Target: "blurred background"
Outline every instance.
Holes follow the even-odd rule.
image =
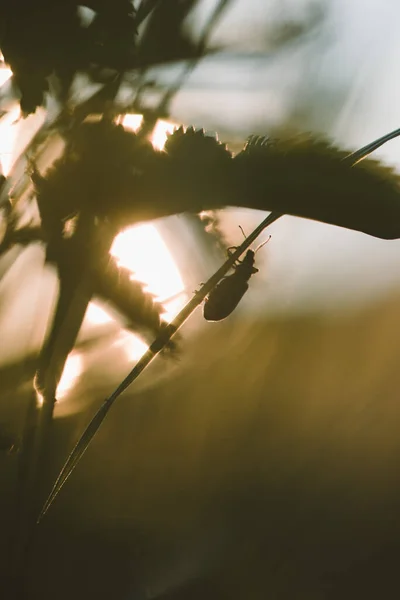
[[[237,311],[223,323],[205,323],[199,310],[182,330],[180,362],[159,358],[118,402],[38,531],[30,574],[30,598],[213,599],[231,598],[316,599],[396,596],[399,548],[399,358],[400,241],[385,241],[332,226],[285,216],[269,229],[273,239],[257,256],[258,274],[251,280],[250,289]],[[294,131],[312,131],[351,151],[399,126],[400,76],[397,58],[400,47],[397,32],[400,7],[395,0],[284,0],[234,0],[222,18],[209,43],[225,50],[202,59],[173,100],[170,122],[206,128],[238,152],[249,134],[272,135]],[[5,440],[20,438],[26,399],[31,390],[32,359],[43,339],[56,294],[56,274],[43,264],[44,251],[38,244],[0,260],[0,264],[0,361],[0,422]],[[97,407],[127,373],[146,347],[145,342],[127,331],[105,305],[91,303],[77,349],[69,358],[59,395],[51,437],[52,447],[42,484],[48,489],[67,455]],[[166,307],[174,315],[196,288],[224,259],[205,243],[201,231],[181,217],[171,217],[124,232],[114,242],[113,253],[162,300],[172,298]],[[5,175],[43,122],[52,105],[20,120],[19,107],[10,90],[11,74],[5,64],[0,72],[0,161]],[[5,582],[8,568],[18,453],[0,453],[1,501],[1,570]],[[255,211],[231,209],[218,212],[218,227],[231,246],[241,242],[240,224],[248,234],[265,216]],[[389,142],[375,156],[397,169],[400,158],[400,141]],[[191,16],[190,27],[200,26],[215,3],[204,0]],[[172,81],[182,65],[173,63],[155,71],[163,81]],[[75,85],[81,100],[92,89],[82,78]],[[51,162],[57,153],[57,139],[42,160]]]

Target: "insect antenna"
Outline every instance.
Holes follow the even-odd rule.
[[[247,237],[241,225],[239,225],[239,229],[240,229],[245,239],[247,238]]]
[[[264,246],[269,242],[272,236],[270,234],[269,237],[263,242],[255,249],[254,254],[255,254]]]
[[[268,235],[270,236],[255,249],[254,254],[255,254],[264,246],[268,243],[271,238],[271,235]],[[241,225],[239,225],[239,229],[240,229],[244,237],[244,239],[247,239],[247,237]],[[229,248],[228,249],[234,248],[236,247],[233,247]]]

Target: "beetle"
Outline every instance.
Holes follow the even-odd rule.
[[[235,309],[249,288],[249,281],[253,274],[260,271],[254,266],[256,253],[271,239],[270,235],[267,240],[259,245],[256,250],[248,249],[243,260],[239,260],[233,265],[234,273],[225,277],[218,283],[205,300],[203,307],[203,315],[206,321],[221,321],[230,315]],[[228,256],[231,250],[236,249],[233,247],[228,249]],[[243,234],[243,229],[240,227]]]

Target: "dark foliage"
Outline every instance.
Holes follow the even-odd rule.
[[[367,159],[353,166],[345,160],[347,153],[332,146],[329,142],[306,137],[278,140],[273,143],[261,143],[251,139],[243,151],[232,158],[224,146],[198,132],[189,131],[177,133],[166,146],[166,154],[160,162],[161,177],[156,177],[143,189],[145,205],[140,197],[135,203],[138,213],[148,218],[187,211],[196,212],[228,206],[239,206],[253,209],[270,210],[316,220],[352,229],[385,239],[400,238],[400,214],[399,181],[393,170],[371,159]]]
[[[332,146],[327,142],[306,137],[262,143],[258,140],[250,140],[242,152],[233,157],[225,145],[199,131],[181,128],[169,137],[164,152],[156,152],[144,139],[113,124],[85,124],[77,130],[63,158],[58,161],[40,185],[38,197],[44,228],[48,220],[54,232],[54,220],[64,220],[85,208],[111,221],[116,227],[183,212],[198,213],[204,210],[235,206],[274,211],[317,220],[355,230],[386,239],[400,238],[400,204],[397,177],[392,170],[371,159],[367,159],[353,166],[345,160],[347,153]]]
[[[14,74],[13,80],[21,95],[21,108],[24,113],[28,114],[44,103],[44,93],[49,90],[48,77],[54,73],[62,85],[65,96],[77,71],[81,70],[90,72],[94,69],[110,69],[121,71],[134,65],[136,28],[132,3],[127,0],[101,1],[87,0],[83,4],[97,13],[89,26],[84,26],[79,19],[78,8],[82,3],[71,0],[40,0],[33,2],[26,0],[2,0],[0,7],[0,44],[5,60],[10,66]]]
[[[93,295],[100,296],[122,313],[129,327],[156,335],[162,326],[162,307],[110,259],[108,252],[113,238],[123,227],[147,219],[150,206],[139,201],[153,176],[163,176],[164,155],[155,151],[146,136],[161,115],[167,116],[170,102],[188,73],[205,53],[205,39],[228,4],[227,0],[219,2],[204,31],[200,44],[185,29],[185,21],[198,1],[174,2],[142,1],[136,14],[130,1],[90,1],[83,4],[94,11],[92,22],[84,24],[79,21],[76,2],[52,3],[42,0],[28,7],[20,0],[16,4],[0,3],[0,46],[14,73],[13,81],[21,91],[21,107],[25,115],[43,103],[50,76],[55,75],[61,84],[62,113],[52,127],[67,139],[66,152],[43,177],[33,166],[32,174],[42,227],[18,227],[17,204],[12,209],[1,245],[1,252],[16,244],[26,245],[36,240],[46,243],[46,259],[56,265],[60,282],[60,291],[51,330],[42,352],[37,383],[40,389],[54,392],[66,358],[75,341],[88,303]],[[173,89],[168,90],[157,109],[149,112],[141,102],[140,90],[146,86],[145,71],[152,64],[190,58],[189,65]],[[136,70],[144,80],[138,81],[135,108],[146,115],[141,135],[136,135],[115,124],[113,119],[117,111],[114,102],[122,80],[122,73],[129,69]],[[93,98],[74,108],[66,103],[69,87],[78,69],[106,84]],[[101,123],[85,123],[85,117],[93,112],[104,114]],[[211,228],[211,239],[222,247],[222,239],[216,228]],[[202,230],[210,224],[193,215]],[[37,140],[31,143],[29,154],[35,155]],[[146,19],[145,29],[137,36],[137,28]],[[160,215],[160,206],[155,203],[154,216]],[[44,142],[45,130],[38,137]],[[46,385],[45,371],[50,376]],[[159,25],[168,21],[168,28]]]
[[[392,169],[372,159],[366,159],[354,166],[345,160],[347,153],[334,147],[324,140],[317,140],[308,136],[262,144],[252,141],[246,146],[245,150],[234,159],[234,190],[235,196],[232,204],[241,206],[244,195],[249,199],[246,205],[252,208],[273,210],[320,221],[356,230],[385,239],[394,239],[400,237],[400,213],[399,178]]]
[[[129,70],[143,70],[150,66],[181,60],[201,58],[207,50],[195,41],[184,26],[184,22],[199,0],[143,2],[136,13],[130,0],[87,0],[80,2],[73,0],[38,0],[34,2],[27,0],[0,0],[0,46],[5,59],[14,73],[13,82],[21,96],[21,109],[24,114],[29,114],[45,103],[45,93],[49,91],[49,76],[56,76],[60,89],[60,100],[66,100],[73,79],[78,71],[86,72],[96,81],[104,82]],[[82,23],[77,8],[83,6],[95,12],[90,23]],[[138,27],[144,19],[148,21],[142,35],[138,37]]]
[[[192,58],[199,56],[199,50],[198,46],[193,39],[192,35],[183,28],[182,24],[196,5],[198,4],[198,0],[185,0],[177,2],[174,0],[162,0],[157,2],[149,21],[148,25],[143,35],[138,50],[138,61],[142,67],[154,64],[158,64],[166,62]]]

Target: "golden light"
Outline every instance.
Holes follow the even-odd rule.
[[[155,294],[156,300],[164,303],[165,311],[162,318],[168,322],[172,320],[186,302],[186,296],[182,279],[173,258],[156,227],[150,223],[129,228],[119,234],[115,239],[110,252],[117,260],[118,264],[126,268],[132,272],[132,278],[146,284],[145,289],[151,293]],[[122,332],[117,341],[117,345],[123,344],[128,360],[138,360],[149,347],[137,336],[128,332]],[[158,120],[150,140],[157,150],[162,150],[167,139],[167,134],[172,133],[177,126],[173,123],[162,120]],[[113,320],[102,308],[92,302],[89,306],[86,315],[87,320],[94,325],[104,324]],[[127,130],[138,131],[143,123],[143,114],[126,114],[120,117],[119,121]],[[173,298],[169,303],[167,298]]]
[[[175,317],[186,301],[186,297],[184,284],[173,258],[161,236],[153,224],[145,224],[132,227],[120,233],[115,239],[110,252],[116,259],[118,264],[128,269],[132,274],[132,279],[145,283],[145,290],[155,295],[155,299],[164,304],[163,320],[169,322]],[[129,332],[121,332],[117,341],[117,345],[123,345],[128,360],[138,360],[148,347],[138,336]],[[103,309],[95,303],[91,301],[86,314],[86,318],[91,325],[99,325],[112,322],[113,318]]]
[[[119,335],[115,345],[122,347],[128,361],[139,360],[146,351],[148,349],[148,345],[144,342],[137,336],[133,334],[126,331],[122,331]]]
[[[173,258],[156,227],[150,223],[129,228],[119,234],[115,239],[110,252],[117,260],[118,264],[126,268],[132,272],[132,278],[146,284],[145,289],[155,295],[157,300],[164,303],[165,311],[162,318],[168,322],[172,320],[186,302],[186,296],[182,279]],[[116,344],[123,344],[128,360],[138,360],[149,347],[139,337],[131,333],[123,332]],[[151,140],[154,147],[159,150],[163,149],[168,133],[172,133],[176,127],[175,123],[159,120],[155,126]],[[112,319],[107,313],[92,302],[87,312],[87,319],[93,324],[100,324],[108,322]],[[119,122],[127,129],[138,131],[143,121],[143,115],[137,114],[125,114]],[[168,302],[169,297],[174,299]]]
[[[59,383],[57,387],[56,395],[57,401],[62,400],[75,385],[76,381],[83,371],[83,360],[81,355],[76,352],[72,352],[69,356],[65,364],[63,372]],[[37,404],[40,408],[43,404],[44,398],[36,388],[36,394]]]
[[[42,407],[44,402],[44,398],[43,397],[38,391],[39,390],[35,390],[36,397],[37,407]]]
[[[96,325],[104,324],[113,322],[114,319],[103,309],[99,305],[94,302],[91,302],[88,307],[85,316],[91,324]]]
[[[179,126],[171,122],[159,119],[156,124],[150,139],[154,148],[158,150],[163,150],[167,138],[167,134],[171,133]],[[143,121],[143,115],[139,114],[131,114],[129,113],[124,115],[120,118],[119,123],[121,124],[127,129],[135,132],[139,130]]]
[[[171,322],[178,313],[183,307],[187,300],[187,296],[182,290],[182,294],[170,301],[164,302],[164,309],[165,311],[163,315],[163,319],[167,322]]]
[[[60,381],[58,385],[56,394],[57,400],[63,399],[66,395],[73,387],[75,385],[76,381],[81,374],[83,370],[83,362],[82,358],[80,354],[73,351],[69,356],[66,362]]]
[[[118,263],[131,271],[133,278],[146,284],[145,289],[155,295],[157,300],[161,302],[167,301],[171,297],[175,297],[170,303],[166,302],[163,320],[171,321],[186,301],[184,284],[174,260],[162,238],[154,225],[146,224],[132,227],[120,233],[115,239],[110,253],[117,259]],[[126,334],[123,338],[123,343],[129,360],[137,360],[147,350],[148,346],[134,334]]]
[[[117,263],[133,272],[136,280],[146,283],[148,291],[155,294],[161,301],[184,291],[184,285],[181,276],[165,243],[154,225],[147,224],[128,228],[118,235],[115,239],[110,252],[117,259]]]
[[[17,121],[20,116],[20,107],[18,106],[12,109],[4,116],[0,122],[0,165],[4,175],[7,176],[11,169],[13,162],[13,153],[17,140],[19,127]]]
[[[177,128],[176,124],[166,121],[162,120],[158,120],[154,129],[151,139],[154,148],[160,150],[164,148],[165,143],[167,139],[167,134],[171,133]]]
[[[0,69],[0,87],[7,81],[10,79],[13,74],[10,68],[4,65],[4,57],[0,49],[0,61],[3,65]]]
[[[7,67],[5,67],[0,69],[0,87],[10,79],[12,75],[12,70]]]
[[[162,318],[166,321],[172,320],[182,307],[187,299],[183,282],[178,269],[168,248],[155,226],[151,224],[144,224],[128,228],[122,232],[115,238],[110,252],[116,259],[119,265],[124,267],[131,271],[133,279],[143,282],[146,290],[155,295],[156,300],[163,303],[165,310]],[[72,353],[67,360],[57,391],[57,398],[63,398],[74,385],[83,368],[83,361],[81,355],[77,353]],[[149,346],[133,333],[122,330],[118,335],[115,345],[122,346],[128,361],[138,360]],[[90,302],[85,318],[92,325],[101,325],[115,321],[104,309],[94,302]],[[176,128],[175,124],[160,120],[156,124],[151,140],[155,148],[162,150],[168,134]],[[120,118],[120,123],[127,129],[137,131],[142,124],[143,116],[138,114],[126,114]],[[13,115],[8,121],[15,120],[17,115]]]
[[[135,132],[139,130],[143,121],[143,115],[139,114],[126,114],[120,119],[120,124],[122,124],[125,129],[127,129],[131,130]]]

